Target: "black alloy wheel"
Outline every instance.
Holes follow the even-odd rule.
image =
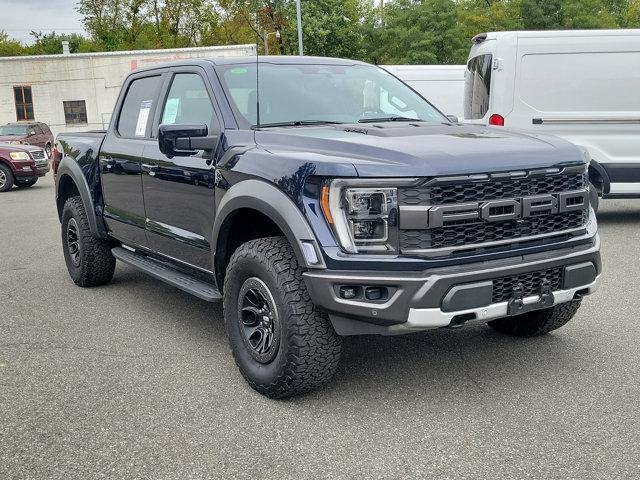
[[[75,218],[70,218],[67,225],[66,237],[67,239],[67,247],[69,255],[71,261],[75,267],[80,267],[81,259],[81,248],[79,236],[79,232],[78,225]]]
[[[262,364],[270,363],[277,356],[280,340],[280,323],[276,306],[273,296],[264,282],[256,277],[250,277],[242,285],[238,299],[238,319],[240,320],[244,343],[253,359]]]

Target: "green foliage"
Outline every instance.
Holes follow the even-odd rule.
[[[353,58],[378,63],[465,63],[472,36],[480,32],[528,29],[640,28],[640,0],[383,0],[301,0],[305,54]],[[77,10],[82,16],[87,36],[32,32],[34,43],[25,47],[0,30],[0,56],[62,53],[61,40],[69,40],[71,52],[107,51],[255,43],[263,53],[266,45],[271,54],[298,54],[295,0],[78,0]]]

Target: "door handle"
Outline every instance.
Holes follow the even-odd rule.
[[[110,168],[116,165],[116,161],[112,158],[111,157],[103,156],[101,158],[107,168]]]

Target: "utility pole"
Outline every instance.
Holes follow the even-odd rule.
[[[296,0],[297,23],[298,37],[298,43],[299,55],[302,56],[304,55],[303,50],[302,29],[302,25],[301,10],[300,0]]]

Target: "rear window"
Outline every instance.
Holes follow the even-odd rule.
[[[465,73],[465,85],[464,114],[464,119],[480,119],[484,117],[489,108],[491,78],[492,66],[492,54],[485,54],[473,58],[468,62],[467,69]]]
[[[151,112],[161,80],[161,76],[153,76],[134,80],[130,85],[123,103],[118,121],[117,130],[122,137],[129,138],[144,138],[148,135],[151,119]]]

